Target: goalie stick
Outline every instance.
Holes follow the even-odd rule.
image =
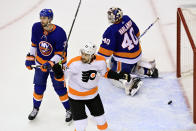
[[[157,17],[155,21],[142,33],[139,37],[138,39],[139,39],[144,35],[145,35],[148,30],[159,20],[159,17]]]

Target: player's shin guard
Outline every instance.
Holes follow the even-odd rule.
[[[33,100],[34,108],[40,109],[39,108],[40,106],[42,101],[44,92],[46,88],[46,85],[39,85],[35,84],[34,87]]]
[[[66,110],[70,110],[70,106],[67,92],[67,88],[62,85],[60,86],[54,86],[55,90],[59,97],[63,105]]]
[[[70,108],[70,104],[68,98],[68,94],[67,93],[63,96],[59,96],[61,101],[63,105],[66,110],[66,116],[65,121],[67,125],[70,125],[72,121],[73,117],[72,119],[72,114]]]
[[[108,125],[104,115],[100,115],[102,116],[96,116],[95,119],[97,123],[97,128],[101,131],[106,131],[108,127]]]
[[[78,120],[74,121],[75,131],[85,131],[87,126],[87,121],[88,123],[87,119],[81,119],[83,120]]]
[[[149,61],[142,59],[144,60],[140,60],[137,64],[137,67],[135,69],[135,73],[142,76],[143,75],[150,76],[148,77],[154,78],[158,78],[159,75],[158,70],[156,67],[156,65],[155,60],[147,60]]]
[[[68,96],[67,92],[65,95],[61,96],[59,96],[60,99],[63,105],[66,110],[70,110],[70,106]]]

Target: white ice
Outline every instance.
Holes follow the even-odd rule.
[[[142,33],[159,15],[160,21],[141,39],[144,57],[156,59],[158,69],[161,73],[161,78],[157,79],[144,79],[144,86],[135,97],[126,96],[122,89],[115,88],[105,79],[101,79],[99,84],[101,97],[104,105],[109,127],[112,131],[157,131],[196,130],[192,122],[192,110],[187,106],[184,95],[189,98],[189,102],[192,108],[192,92],[190,82],[183,82],[183,89],[175,76],[176,64],[176,8],[181,4],[196,4],[194,0],[117,0],[82,0],[82,4],[69,42],[68,55],[68,60],[73,57],[79,54],[79,50],[82,44],[89,41],[96,43],[98,47],[102,39],[102,34],[109,25],[106,14],[109,7],[114,6],[118,6],[123,9],[124,14],[128,15],[137,23]],[[1,71],[0,82],[1,93],[0,98],[0,131],[9,131],[13,130],[20,131],[41,131],[45,130],[50,131],[54,130],[63,131],[74,131],[74,125],[67,127],[64,121],[65,115],[65,111],[51,85],[50,78],[48,84],[38,116],[33,122],[27,119],[28,115],[32,109],[33,77],[34,72],[26,70],[24,63],[26,55],[30,48],[31,28],[33,23],[39,21],[39,11],[44,8],[51,8],[54,12],[54,23],[63,27],[68,34],[79,0],[16,0],[0,0],[0,34],[1,38],[0,57],[1,63],[0,67]],[[89,123],[86,131],[96,131],[96,125],[93,117],[89,116]],[[167,104],[170,99],[174,102],[170,105]]]

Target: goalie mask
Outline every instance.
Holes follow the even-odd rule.
[[[81,51],[81,56],[82,58],[81,59],[83,63],[91,63],[95,57],[96,49],[97,49],[95,44],[90,43],[86,43],[80,51]]]
[[[118,22],[122,19],[123,15],[123,13],[121,9],[117,7],[112,7],[108,10],[107,15],[108,13],[108,19],[110,23],[114,23]]]

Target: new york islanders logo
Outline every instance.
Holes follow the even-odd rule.
[[[52,53],[53,49],[52,45],[49,43],[45,41],[41,41],[39,44],[39,49],[42,55],[47,56],[48,56]]]

